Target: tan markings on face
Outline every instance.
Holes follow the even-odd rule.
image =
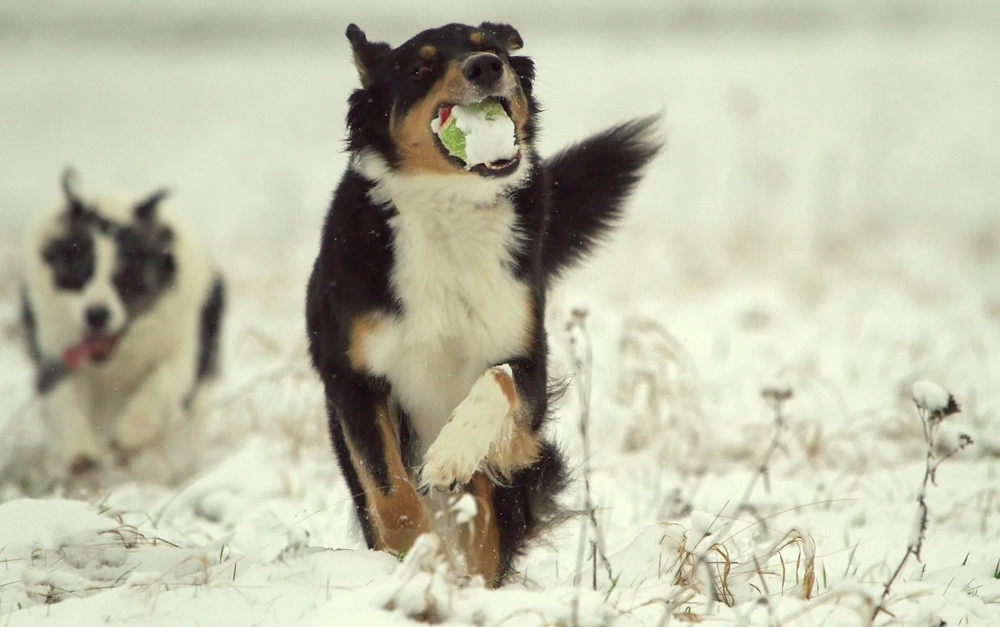
[[[470,482],[470,491],[476,500],[477,512],[470,524],[463,530],[463,538],[466,549],[468,567],[470,574],[480,574],[486,581],[488,586],[495,587],[499,586],[500,554],[500,535],[493,503],[495,488],[493,484],[483,473],[476,472]]]
[[[404,116],[397,116],[394,108],[390,117],[390,133],[402,156],[401,171],[412,174],[425,173],[447,174],[462,173],[473,175],[447,158],[442,152],[430,127],[431,120],[437,115],[442,105],[467,101],[474,89],[463,75],[462,64],[456,61],[450,64],[445,74],[428,94]],[[528,100],[520,86],[520,80],[510,67],[505,67],[504,83],[511,86],[510,103],[512,116],[518,141],[523,144],[525,140],[524,128],[529,118]]]
[[[466,98],[470,89],[458,62],[452,62],[444,75],[427,95],[403,117],[398,117],[394,109],[390,118],[390,133],[400,152],[402,159],[401,170],[409,174],[426,173],[451,174],[466,171],[446,158],[437,145],[437,141],[430,127],[431,120],[437,115],[441,106],[447,103],[460,102]]]
[[[524,134],[524,128],[528,121],[530,116],[528,99],[521,88],[519,78],[512,68],[505,66],[505,81],[510,81],[515,87],[514,92],[510,100],[510,104],[511,116],[519,142],[523,145],[525,139]]]
[[[426,45],[420,49],[419,54],[420,57],[425,60],[430,60],[434,58],[437,54],[437,50],[435,46],[431,45]]]
[[[471,34],[469,38],[471,44],[477,47],[481,46],[483,41],[483,32],[477,31]]]
[[[367,347],[372,337],[378,334],[382,329],[382,322],[379,316],[372,314],[368,314],[357,317],[352,324],[350,344],[348,354],[351,366],[358,372],[366,372],[370,370],[367,360]]]
[[[390,485],[388,491],[377,486],[370,470],[363,465],[350,438],[346,437],[350,454],[367,499],[369,514],[376,537],[377,548],[395,554],[399,554],[409,550],[416,538],[430,529],[429,516],[407,475],[396,442],[395,433],[384,402],[379,405],[376,418],[382,433],[386,463],[389,471]]]

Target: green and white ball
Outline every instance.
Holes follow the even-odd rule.
[[[480,164],[512,159],[517,153],[514,124],[498,101],[491,98],[471,105],[455,105],[449,108],[443,108],[431,124],[432,131],[437,134],[442,144],[451,155],[462,160],[468,170]]]

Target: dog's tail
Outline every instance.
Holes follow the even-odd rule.
[[[543,266],[547,276],[553,277],[582,260],[607,234],[618,222],[622,214],[624,202],[640,179],[644,168],[661,150],[663,143],[655,133],[660,116],[650,116],[623,123],[568,147],[547,160],[545,166],[549,173],[551,188],[551,212],[546,231],[543,253]]]

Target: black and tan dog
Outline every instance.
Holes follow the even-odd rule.
[[[542,435],[551,400],[544,319],[546,289],[558,274],[584,257],[618,220],[624,201],[661,145],[651,135],[656,119],[640,119],[609,129],[543,161],[533,146],[539,107],[532,95],[534,68],[529,58],[512,54],[523,46],[518,31],[506,24],[484,23],[477,27],[453,24],[422,32],[397,48],[370,41],[355,24],[346,29],[363,86],[351,95],[347,120],[352,161],[338,186],[325,222],[320,249],[308,287],[306,314],[312,360],[325,388],[333,446],[355,502],[360,525],[369,546],[397,553],[406,551],[420,533],[439,528],[444,490],[471,494],[477,505],[475,517],[453,534],[467,571],[497,585],[530,539],[559,515],[555,497],[567,481],[561,454]],[[513,123],[516,149],[512,157],[469,167],[446,150],[430,126],[445,107],[474,104],[488,98],[499,102]]]

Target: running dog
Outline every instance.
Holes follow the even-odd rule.
[[[333,448],[355,503],[358,520],[368,546],[403,554],[421,533],[450,531],[466,572],[497,586],[532,539],[561,515],[555,499],[568,478],[560,451],[542,436],[554,393],[547,373],[546,292],[555,278],[587,255],[619,220],[624,202],[662,145],[655,137],[655,117],[627,122],[584,140],[545,160],[537,155],[534,144],[539,106],[532,94],[535,67],[528,57],[515,55],[523,41],[513,26],[486,22],[477,27],[453,24],[422,32],[397,48],[372,41],[353,23],[346,30],[362,85],[349,97],[348,146],[352,159],[336,190],[323,227],[320,248],[307,289],[306,314],[311,360],[324,385]],[[474,126],[445,140],[450,118],[460,110],[478,118],[484,134],[498,124],[511,130],[477,144],[478,161],[471,157]],[[458,525],[448,513],[448,491],[471,495],[476,505],[472,520]]]
[[[188,420],[198,386],[217,371],[220,328],[224,305],[224,282],[200,242],[164,209],[164,189],[137,199],[108,194],[84,197],[78,191],[74,172],[67,169],[62,178],[63,202],[41,218],[26,239],[26,278],[22,292],[22,319],[37,375],[36,383],[46,424],[49,470],[56,476],[73,476],[107,465],[119,463],[160,439],[166,430]]]

